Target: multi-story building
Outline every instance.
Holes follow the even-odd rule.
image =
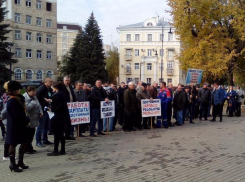
[[[171,83],[176,86],[179,83],[185,84],[185,76],[180,68],[179,62],[175,57],[180,51],[181,44],[178,37],[175,33],[175,29],[169,23],[158,17],[154,17],[146,20],[140,23],[124,26],[120,26],[117,28],[120,34],[120,40],[119,51],[120,55],[119,76],[119,82],[125,82],[133,81],[136,83],[140,80],[151,84],[155,81],[160,82],[162,77],[164,82]]]
[[[54,80],[56,80],[57,68],[57,43],[56,39],[57,35],[57,0],[6,0],[3,5],[6,9],[7,13],[5,18],[4,23],[10,24],[10,28],[11,32],[7,36],[9,37],[7,41],[15,43],[12,48],[11,46],[11,51],[15,53],[14,58],[18,60],[18,63],[12,65],[12,70],[14,73],[12,79],[22,82],[30,80],[38,80],[43,81],[46,77],[50,77]]]

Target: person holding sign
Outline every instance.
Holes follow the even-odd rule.
[[[150,95],[149,91],[146,90],[147,85],[146,83],[142,83],[141,85],[141,89],[138,89],[137,94],[136,92],[136,97],[138,101],[138,107],[140,111],[141,109],[141,113],[142,112],[141,107],[141,100],[146,99],[152,99],[152,97]],[[148,123],[150,118],[148,117],[144,117],[143,120],[143,125],[144,129],[151,129],[148,127]],[[139,126],[141,126],[141,123],[139,123]],[[140,116],[142,116],[142,113],[141,114]],[[139,117],[141,118],[143,117]]]
[[[100,103],[101,101],[105,101],[108,102],[109,100],[105,90],[102,88],[102,84],[101,80],[97,80],[94,87],[93,88],[91,92],[91,101],[92,115],[92,119],[90,129],[90,136],[92,137],[96,137],[96,135],[94,133],[96,123],[98,122],[98,130],[97,134],[100,135],[106,135],[102,132],[103,126],[103,120],[101,119],[100,112]]]

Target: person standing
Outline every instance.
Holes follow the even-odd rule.
[[[10,98],[7,103],[7,130],[6,143],[10,145],[9,148],[10,165],[9,167],[11,171],[18,172],[22,172],[22,170],[18,168],[27,169],[30,168],[23,163],[24,156],[24,152],[26,148],[28,140],[27,137],[27,125],[29,124],[29,120],[26,115],[25,112],[25,101],[24,97],[20,94],[21,84],[15,81],[10,81],[8,84],[8,94]],[[19,152],[18,163],[16,166],[15,155],[16,145],[21,144],[19,148]]]
[[[190,90],[188,86],[185,86],[185,92],[186,102],[185,107],[183,113],[184,111],[183,116],[183,124],[185,121],[187,117],[189,119],[191,124],[196,124],[193,121],[193,111],[192,100],[192,96],[190,92]]]
[[[237,117],[240,117],[241,115],[241,104],[244,97],[244,91],[239,87],[241,86],[237,86],[236,93],[236,103]]]
[[[30,124],[27,129],[28,141],[26,152],[28,154],[33,154],[37,152],[37,151],[33,149],[32,142],[35,134],[35,130],[38,125],[39,121],[40,118],[43,117],[43,111],[41,106],[36,96],[36,88],[32,86],[28,86],[30,87],[27,87],[26,92],[23,96],[25,97],[26,109],[27,116],[28,116],[30,120]]]
[[[214,89],[212,93],[211,100],[211,102],[213,106],[213,119],[209,121],[215,122],[216,121],[216,117],[219,116],[220,118],[220,122],[222,122],[223,105],[224,93],[222,89],[216,81],[213,85]]]
[[[211,92],[210,91],[207,87],[208,86],[207,83],[204,83],[203,88],[200,89],[198,93],[198,96],[200,100],[200,113],[199,120],[202,120],[203,116],[206,121],[209,119],[207,119],[208,115],[208,109],[211,96]]]
[[[153,99],[157,99],[158,91],[157,92],[158,83],[156,82],[154,82],[151,87],[150,87],[148,91],[149,91],[150,94]],[[153,117],[152,120],[153,127],[156,127],[155,121],[155,117]]]
[[[67,103],[72,102],[76,102],[76,98],[74,93],[73,90],[72,86],[70,84],[70,78],[69,76],[65,76],[63,79],[63,83],[64,83],[62,90],[65,95],[65,98]],[[65,136],[66,140],[75,140],[74,135],[73,137],[74,131],[74,126],[71,125],[71,123],[70,116],[68,120],[67,118],[66,125],[66,129]]]
[[[186,102],[186,97],[181,84],[178,84],[177,90],[175,91],[174,96],[173,102],[173,106],[175,113],[175,118],[177,122],[176,124],[177,126],[181,126],[183,123],[183,113]]]
[[[102,132],[103,128],[103,120],[101,119],[100,112],[100,103],[101,101],[105,101],[108,102],[109,100],[105,90],[103,89],[101,80],[97,80],[95,83],[95,85],[93,88],[91,92],[91,99],[92,117],[92,121],[90,127],[90,136],[92,137],[96,137],[96,135],[94,134],[96,123],[98,123],[98,130],[97,134],[100,135],[106,135]]]
[[[161,113],[162,111],[160,118],[158,115],[157,126],[159,128],[161,128],[163,122],[163,124],[164,128],[168,128],[168,124],[167,119],[168,115],[167,110],[168,112],[167,108],[170,101],[171,103],[171,94],[169,90],[166,86],[166,82],[161,82],[160,85],[160,90],[158,94],[157,99],[160,99],[161,101]]]
[[[167,118],[168,126],[170,127],[174,127],[174,126],[171,121],[172,116],[173,112],[172,108],[173,106],[173,85],[174,84],[170,83],[168,85],[168,90],[170,91],[171,97],[171,101],[168,103],[167,108]]]
[[[228,117],[233,117],[233,113],[236,109],[236,95],[237,95],[235,91],[233,90],[233,86],[229,86],[229,91],[228,91],[226,96],[228,101],[228,109],[229,113]]]
[[[53,85],[54,94],[51,98],[46,101],[51,103],[51,111],[54,112],[54,115],[52,119],[51,120],[51,130],[54,134],[54,148],[53,152],[49,153],[47,153],[47,156],[53,156],[64,155],[66,154],[65,147],[65,130],[67,119],[68,118],[70,118],[66,100],[65,97],[66,97],[64,93],[63,92],[63,84],[59,82]],[[61,149],[62,150],[58,151],[59,145],[60,142],[61,144]]]
[[[118,107],[118,121],[121,126],[123,125],[124,115],[124,93],[126,89],[126,86],[124,82],[121,82],[121,84],[118,90],[118,102],[119,100]]]
[[[196,86],[195,87],[193,83],[191,83],[189,89],[190,89],[189,93],[190,91],[191,102],[192,103],[190,103],[192,108],[192,112],[193,114],[192,115],[194,120],[196,118],[195,115],[197,109],[198,108],[194,106],[196,106],[197,98],[198,94]]]
[[[36,96],[38,100],[41,105],[43,112],[43,117],[39,119],[39,123],[36,130],[36,146],[39,147],[45,147],[42,145],[45,144],[47,145],[54,144],[48,140],[48,131],[50,124],[50,122],[48,114],[46,109],[44,108],[49,107],[50,107],[50,104],[44,99],[50,99],[52,95],[52,91],[51,87],[53,84],[53,82],[51,78],[46,78],[45,81],[44,85],[41,86],[37,89]],[[42,134],[43,136],[43,143],[42,142]]]
[[[83,86],[82,82],[78,81],[75,84],[75,89],[73,91],[76,98],[76,101],[79,102],[87,102],[88,100],[88,98],[85,90],[83,90]],[[77,129],[77,136],[82,137],[86,137],[83,135],[82,134],[83,131],[85,134],[85,128],[86,124],[80,124],[79,127],[79,134]],[[73,132],[71,135],[73,136]],[[77,128],[77,125],[76,126]]]

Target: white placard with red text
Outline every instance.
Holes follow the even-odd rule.
[[[88,102],[69,102],[71,103],[67,103],[70,116],[71,121],[71,125],[76,125],[81,124],[90,123],[90,103]]]
[[[160,99],[148,100],[144,99],[146,100],[141,100],[142,118],[143,117],[150,117],[161,116],[161,101]]]

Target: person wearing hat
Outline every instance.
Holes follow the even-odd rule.
[[[10,81],[8,84],[8,94],[10,98],[9,99],[7,103],[7,130],[6,143],[10,145],[9,148],[10,165],[9,167],[11,171],[18,172],[22,172],[22,170],[18,168],[27,169],[30,168],[23,163],[24,154],[28,141],[27,134],[27,125],[29,124],[29,120],[26,115],[25,110],[25,98],[20,94],[21,84],[15,81]],[[20,144],[19,151],[18,163],[16,166],[15,157],[15,153],[16,147],[19,143]]]
[[[211,98],[211,93],[209,89],[207,88],[208,84],[206,83],[204,83],[203,88],[200,89],[198,93],[198,96],[200,100],[200,114],[199,119],[202,120],[203,116],[206,121],[209,119],[207,119],[209,102]]]
[[[189,86],[186,86],[184,87],[185,91],[185,96],[186,102],[183,115],[183,123],[186,122],[184,121],[189,119],[190,121],[190,123],[195,124],[193,121],[193,112],[192,99],[192,95],[190,94],[190,90]]]

